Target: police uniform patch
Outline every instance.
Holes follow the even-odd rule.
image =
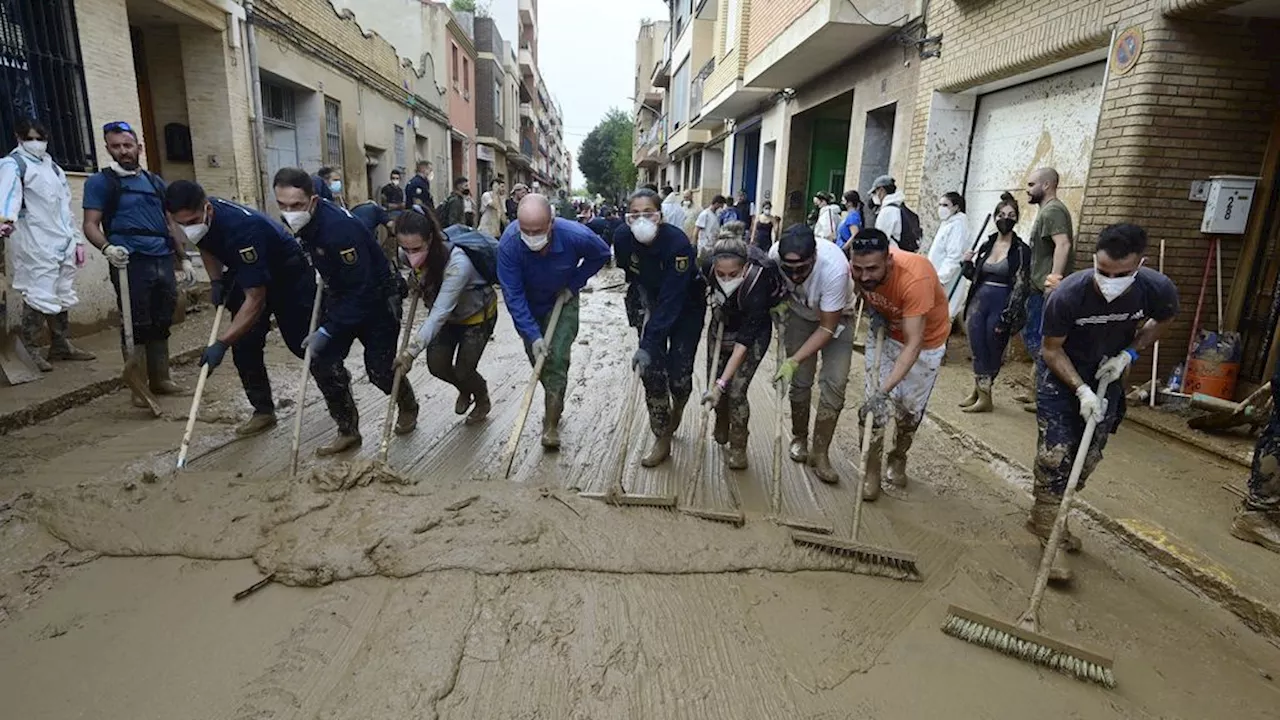
[[[256,247],[250,247],[242,248],[237,251],[242,261],[246,264],[253,264],[257,262],[259,257]]]
[[[680,256],[675,259],[675,268],[676,272],[681,273],[687,272],[690,266],[690,258],[687,256]]]
[[[346,249],[340,250],[340,256],[344,264],[350,265],[354,265],[358,262],[358,257],[356,248],[348,248]]]

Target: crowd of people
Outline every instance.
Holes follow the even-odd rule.
[[[16,148],[0,161],[0,234],[13,244],[7,275],[23,300],[21,338],[33,349],[50,333],[41,369],[61,360],[93,360],[69,341],[68,312],[76,303],[75,271],[84,264],[84,242],[106,256],[118,298],[127,276],[136,362],[146,365],[150,390],[161,395],[182,392],[169,375],[169,338],[179,285],[195,282],[187,247],[195,247],[211,280],[212,302],[232,314],[199,361],[212,372],[230,352],[254,415],[236,431],[249,436],[275,425],[275,404],[263,354],[272,319],[293,354],[312,353],[311,369],[338,431],[317,453],[341,454],[363,443],[346,358],[359,339],[369,380],[385,394],[397,387],[395,432],[406,436],[416,428],[418,405],[412,383],[392,381],[425,353],[429,373],[457,389],[456,412],[472,424],[486,421],[492,404],[479,364],[498,320],[498,290],[532,364],[542,363],[544,448],[559,448],[571,355],[578,329],[579,292],[608,262],[615,261],[627,279],[626,316],[638,339],[630,364],[643,386],[652,441],[640,462],[649,468],[665,462],[693,387],[694,358],[704,333],[714,361],[701,401],[716,411],[714,437],[730,470],[747,468],[748,389],[774,341],[782,348],[772,379],[786,387],[792,420],[788,456],[827,483],[840,481],[829,452],[844,408],[858,316],[869,314],[864,390],[857,422],[872,425],[872,450],[862,489],[867,500],[877,499],[883,484],[906,486],[908,453],[927,407],[957,318],[963,323],[972,354],[973,390],[963,403],[967,412],[989,412],[1009,341],[1018,332],[1036,364],[1025,407],[1035,413],[1039,430],[1034,459],[1034,501],[1026,527],[1045,543],[1087,424],[1096,426],[1080,482],[1088,478],[1125,415],[1123,373],[1158,339],[1178,313],[1178,291],[1167,277],[1144,265],[1148,234],[1135,224],[1102,228],[1093,244],[1092,267],[1075,272],[1076,242],[1069,208],[1057,196],[1059,176],[1052,168],[1037,169],[1027,180],[1026,200],[1038,210],[1025,239],[1017,233],[1023,211],[1011,193],[991,209],[995,232],[970,242],[964,197],[951,191],[938,198],[938,229],[932,243],[921,249],[919,222],[892,176],[877,177],[867,193],[817,194],[811,221],[784,227],[767,200],[755,207],[744,191],[697,208],[691,193],[643,186],[619,206],[580,205],[577,220],[560,216],[549,197],[496,179],[475,203],[467,177],[453,178],[448,196],[435,205],[431,163],[420,163],[406,186],[397,170],[366,212],[330,200],[344,189],[338,172],[283,168],[271,180],[279,217],[207,194],[197,182],[164,180],[140,166],[141,144],[128,122],[107,123],[103,143],[113,162],[86,181],[79,233],[71,217],[69,184],[48,151],[49,131],[38,122],[18,123]],[[1235,535],[1280,552],[1280,420],[1273,418],[1258,445],[1247,499],[1233,526]],[[397,348],[405,297],[411,294],[431,308],[402,353]],[[309,319],[322,289],[324,309],[314,330]],[[1067,534],[1065,548],[1078,551],[1080,541]]]

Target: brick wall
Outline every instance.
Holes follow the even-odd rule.
[[[747,40],[747,49],[744,60],[749,61],[757,56],[793,22],[811,8],[818,0],[762,0],[754,5],[750,14],[750,29]]]

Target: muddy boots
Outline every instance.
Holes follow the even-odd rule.
[[[393,432],[398,435],[406,435],[416,430],[419,411],[419,405],[407,378],[402,378],[397,401],[398,412]]]
[[[51,337],[51,343],[48,355],[48,360],[83,361],[91,361],[96,360],[96,355],[75,347],[69,340],[69,317],[68,312],[64,311],[58,314],[46,316]]]
[[[975,389],[976,397],[973,402],[963,408],[962,412],[969,413],[981,413],[992,412],[994,408],[992,397],[993,379],[990,377],[975,377]]]
[[[1060,506],[1061,498],[1049,492],[1034,490],[1033,503],[1025,528],[1038,539],[1042,550],[1046,547]],[[1061,552],[1056,554],[1050,571],[1049,580],[1060,583],[1070,583],[1073,578],[1072,570],[1064,564]],[[1071,553],[1079,553],[1081,546],[1080,540],[1070,534],[1069,529],[1064,527],[1064,535],[1059,550]]]
[[[714,441],[720,445],[724,445],[728,443],[730,438],[730,414],[727,397],[722,397],[721,402],[715,407]]]
[[[174,383],[171,378],[169,365],[170,361],[168,344],[168,340],[148,341],[145,346],[147,374],[151,391],[157,395],[185,395],[188,391]]]
[[[668,432],[662,432],[654,435],[654,438],[649,450],[641,460],[641,465],[647,468],[653,468],[663,463],[669,458],[672,444],[672,435]]]
[[[36,348],[40,333],[45,324],[45,315],[28,305],[24,304],[20,327],[21,339],[37,368],[43,372],[49,372],[53,370],[52,365],[38,352]]]
[[[809,402],[797,402],[793,400],[791,404],[792,428],[792,439],[789,450],[789,456],[795,463],[806,463],[809,456],[808,443],[810,406]]]
[[[466,425],[473,425],[483,422],[487,417],[491,409],[491,401],[488,394],[486,385],[482,382],[480,388],[474,395],[474,404],[470,413],[464,421]]]
[[[238,437],[250,437],[261,433],[275,426],[278,421],[277,416],[273,413],[259,413],[255,412],[250,419],[240,425],[236,428],[235,432]]]
[[[904,422],[895,425],[894,443],[887,456],[886,480],[889,484],[897,488],[905,488],[908,482],[907,469],[907,455],[913,443],[917,427],[908,427]]]
[[[746,422],[730,423],[727,429],[728,442],[725,454],[725,464],[731,470],[745,470],[748,466],[747,446],[749,434]]]
[[[882,470],[884,439],[884,430],[880,428],[873,429],[863,474],[862,494],[865,501],[873,502],[880,497],[882,486]]]
[[[673,395],[672,400],[672,405],[668,425],[668,434],[672,436],[676,433],[681,425],[684,413],[689,397],[688,395],[681,397]]]
[[[455,403],[455,414],[460,415],[465,415],[472,405],[473,397],[472,392],[460,390],[458,397]]]
[[[665,461],[670,455],[672,440],[671,426],[678,421],[673,416],[667,399],[648,398],[647,402],[651,428],[654,438],[648,451],[641,459],[641,466],[648,468],[656,467]]]
[[[541,441],[542,446],[549,450],[559,449],[561,442],[558,428],[563,409],[563,397],[548,392],[545,397],[545,411]]]
[[[337,424],[338,435],[328,443],[316,449],[316,456],[325,457],[339,454],[358,447],[362,444],[362,437],[359,430],[359,415],[356,403],[349,387],[347,387],[342,396],[333,399],[325,398],[331,416]]]
[[[978,402],[979,398],[979,380],[975,375],[973,389],[969,395],[957,405],[962,408],[968,408]]]
[[[829,459],[829,449],[838,419],[838,415],[832,414],[824,414],[820,409],[819,414],[814,426],[813,442],[808,454],[807,462],[814,470],[819,479],[825,483],[832,484],[837,483],[839,478]]]
[[[135,345],[126,362],[126,373],[143,385],[147,385],[149,375],[146,348],[142,345]],[[147,399],[134,390],[131,395],[132,405],[138,408],[149,408],[150,404]]]
[[[1280,513],[1270,513],[1260,510],[1253,510],[1243,506],[1234,519],[1231,529],[1232,535],[1239,539],[1257,544],[1271,551],[1280,553]]]

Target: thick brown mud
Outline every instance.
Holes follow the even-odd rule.
[[[924,426],[911,457],[911,487],[866,508],[862,540],[917,553],[923,580],[909,583],[851,573],[847,561],[793,545],[770,508],[775,417],[766,364],[753,388],[749,471],[723,470],[718,448],[697,439],[699,406],[689,405],[670,463],[650,472],[625,461],[621,482],[628,493],[676,494],[685,505],[693,489],[700,507],[742,508],[748,523],[739,529],[665,509],[620,507],[579,497],[577,491],[604,492],[613,481],[632,333],[623,326],[619,294],[585,294],[560,453],[545,453],[538,444],[540,392],[507,481],[501,478],[501,455],[529,369],[506,318],[481,364],[496,403],[488,424],[467,427],[453,412],[454,394],[419,367],[411,374],[424,406],[416,433],[392,440],[388,469],[374,462],[386,399],[363,380],[356,386],[366,444],[352,457],[320,462],[311,454],[334,430],[313,391],[304,410],[301,473],[288,477],[292,407],[273,431],[236,441],[230,424],[248,414],[233,371],[215,374],[189,470],[172,471],[186,399],[165,399],[168,420],[146,421],[121,392],[7,436],[0,457],[0,692],[14,718],[494,718],[1271,717],[1280,695],[1270,677],[1280,672],[1280,652],[1225,613],[1162,576],[1108,535],[1083,526],[1086,554],[1072,559],[1078,580],[1072,592],[1050,594],[1041,613],[1045,632],[1075,643],[1114,651],[1120,687],[1110,693],[949,638],[938,630],[949,602],[1011,620],[1022,610],[1033,573],[1036,543],[1020,529],[1025,502],[1002,464],[982,458],[932,425]],[[830,488],[787,459],[782,465],[783,516],[849,533],[856,440],[848,413],[836,441],[842,485]],[[270,364],[279,399],[296,391],[297,361],[273,347]],[[277,581],[240,603],[230,597],[270,572]],[[644,423],[635,422],[632,453],[644,452]],[[707,462],[698,489],[687,485],[698,460]],[[859,397],[860,372],[854,369],[849,403]]]

